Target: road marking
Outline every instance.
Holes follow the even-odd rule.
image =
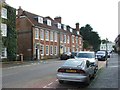
[[[32,65],[21,65],[20,66],[16,66],[5,68],[2,69],[11,69],[23,67],[30,66]]]
[[[56,79],[56,83],[58,80],[59,79]]]
[[[47,88],[47,86],[42,87],[45,88]]]
[[[54,88],[49,86],[51,85],[55,82],[50,82],[50,83],[44,86],[43,88]],[[56,79],[55,81],[57,81]]]
[[[4,68],[1,69],[11,69],[15,68],[24,67],[35,65],[41,64],[39,63],[32,63],[28,65],[23,65],[15,66]]]
[[[52,82],[47,85],[49,86],[54,83]]]
[[[117,66],[107,66],[110,67],[119,67]]]

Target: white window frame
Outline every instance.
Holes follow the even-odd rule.
[[[57,23],[58,29],[61,29],[61,24],[59,23]]]
[[[51,20],[47,19],[47,25],[50,26],[51,26]]]
[[[78,36],[76,36],[76,42],[78,45]]]
[[[70,47],[67,47],[67,51],[70,52]]]
[[[40,31],[40,36],[41,40],[44,40],[44,30],[42,28]]]
[[[66,35],[64,33],[64,43],[66,43]]]
[[[73,31],[73,29],[71,27],[70,30],[71,34]]]
[[[79,35],[79,31],[77,31],[78,36]]]
[[[44,45],[40,45],[40,49],[43,50],[41,52],[41,56],[45,55],[44,54]]]
[[[53,41],[53,35],[54,35],[53,31],[50,31],[50,41]]]
[[[2,33],[1,31],[2,36],[6,37],[7,35],[7,24],[5,24],[1,23],[1,29]]]
[[[1,16],[2,18],[7,19],[7,9],[6,8],[2,8],[1,12]]]
[[[81,38],[79,38],[79,44],[81,44]]]
[[[55,37],[54,35],[54,41],[57,42],[58,37],[57,32],[54,32]]]
[[[70,36],[68,34],[67,39],[67,43],[70,43]]]
[[[46,55],[49,55],[49,45],[46,45],[47,48],[48,46],[48,52],[46,47]]]
[[[60,34],[60,42],[63,43],[63,34]]]
[[[39,39],[39,29],[37,28],[35,28],[35,39]]]
[[[7,58],[7,48],[2,48],[1,56],[1,58]],[[4,57],[2,54],[2,53],[4,53]]]
[[[57,55],[57,46],[54,46],[54,54]]]
[[[63,26],[64,30],[68,30],[67,29],[66,25]]]
[[[74,37],[76,36],[72,35],[72,43],[74,43]]]
[[[38,17],[38,23],[42,23],[43,25],[43,18],[42,17]]]
[[[49,41],[49,31],[47,30],[46,29],[45,34],[46,41]]]
[[[53,47],[54,46],[50,45],[50,55],[53,55]]]
[[[63,47],[63,52],[66,52],[66,46]]]

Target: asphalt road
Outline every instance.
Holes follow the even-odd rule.
[[[2,87],[5,88],[71,88],[75,89],[74,88],[78,89],[83,88],[116,88],[118,87],[118,57],[115,53],[108,61],[108,65],[109,66],[105,67],[106,62],[103,61],[99,62],[99,67],[101,68],[98,72],[95,78],[96,79],[91,80],[91,84],[88,86],[83,85],[85,84],[80,83],[68,82],[62,85],[58,83],[58,80],[56,79],[56,75],[58,67],[62,65],[63,62],[64,64],[64,60],[61,61],[61,60],[52,61],[44,63],[45,62],[36,63],[32,63],[30,64],[17,66],[5,68],[2,69]],[[102,68],[103,67],[105,68]]]
[[[56,77],[56,73],[57,69],[63,62],[64,61],[52,61],[50,62],[43,63],[45,62],[37,63],[35,63],[27,65],[18,66],[18,67],[16,66],[7,68],[3,68],[2,73],[2,84],[3,88],[33,88],[31,87],[36,88],[38,88],[38,86],[35,86],[38,84],[40,89],[41,88],[45,85],[43,84],[47,85],[45,84],[50,81],[52,80],[48,80]]]

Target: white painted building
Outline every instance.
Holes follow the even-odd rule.
[[[101,42],[100,49],[101,50],[107,50],[112,51],[113,49],[113,45],[114,47],[115,43],[109,42],[110,43],[105,44],[107,43],[103,44]],[[106,47],[107,47],[107,48],[106,49]]]

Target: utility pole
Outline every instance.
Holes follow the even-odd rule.
[[[106,51],[108,51],[108,46],[107,45],[108,39],[106,37]]]

